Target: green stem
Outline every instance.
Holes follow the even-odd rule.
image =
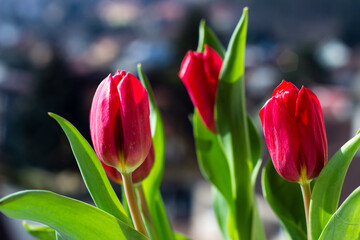
[[[124,189],[127,201],[131,215],[136,230],[137,230],[143,234],[148,237],[148,235],[144,224],[141,215],[139,208],[137,204],[132,181],[132,173],[121,173],[123,182]]]
[[[143,214],[147,222],[149,227],[150,227],[153,234],[156,235],[155,229],[153,223],[148,205],[146,201],[145,195],[143,189],[141,182],[140,184],[135,185],[135,188],[138,198],[141,208]],[[155,239],[157,239],[156,237]]]
[[[309,181],[304,183],[300,183],[300,187],[301,186],[304,203],[305,212],[306,216],[307,234],[307,239],[310,240],[309,222],[309,208],[311,196],[311,190]]]

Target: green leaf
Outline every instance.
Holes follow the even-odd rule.
[[[234,199],[235,212],[236,216],[235,227],[240,235],[240,239],[251,239],[251,235],[254,199],[254,194],[251,179],[253,168],[253,164],[251,154],[249,130],[245,104],[244,67],[244,61],[246,40],[247,22],[248,17],[247,12],[247,8],[245,8],[242,16],[231,38],[224,60],[221,70],[217,93],[215,108],[215,114],[219,139],[229,164],[232,192]]]
[[[113,215],[125,223],[130,224],[130,220],[127,216],[125,211],[113,189],[103,168],[93,149],[87,141],[73,125],[65,119],[53,113],[48,114],[57,121],[64,131],[69,141],[81,173],[88,190],[97,207]]]
[[[147,77],[143,71],[142,68],[141,64],[138,64],[137,67],[139,79],[142,84],[147,91],[149,100],[150,116],[150,121],[152,136],[154,137],[156,129],[158,124],[157,120],[161,121],[161,118],[158,118],[157,114],[158,110],[153,91],[152,90],[150,83]]]
[[[42,240],[56,240],[56,231],[53,229],[47,226],[42,226],[30,224],[25,221],[24,220],[23,225],[24,229],[30,234],[34,237],[35,237]]]
[[[345,176],[348,168],[356,152],[360,146],[360,134],[357,135],[344,144],[329,161],[322,170],[315,184],[312,192],[312,196],[310,204],[310,231],[312,239],[318,239],[323,229],[331,217],[337,209],[341,191]]]
[[[138,70],[139,78],[142,83],[148,92],[149,97],[150,113],[150,120],[153,140],[155,155],[155,160],[154,165],[149,175],[142,183],[145,191],[149,192],[151,194],[161,187],[160,186],[163,174],[164,168],[165,144],[165,138],[164,133],[163,124],[159,110],[157,106],[151,86],[148,79],[145,74],[142,70],[141,64],[138,64]]]
[[[251,181],[254,188],[256,183],[256,182],[259,170],[260,170],[262,162],[262,144],[261,139],[255,126],[250,116],[247,116],[248,125],[249,129],[249,137],[250,143],[251,149],[250,147],[251,152],[252,168],[252,172]]]
[[[158,239],[171,240],[175,238],[167,215],[165,209],[160,192],[160,186],[163,174],[165,161],[165,138],[163,124],[160,113],[156,103],[155,98],[148,79],[142,69],[141,65],[138,63],[138,72],[139,78],[145,88],[147,89],[149,97],[150,113],[150,120],[154,147],[155,157],[154,165],[149,175],[142,183],[145,197],[150,210],[150,213]]]
[[[293,240],[303,240],[307,239],[306,235],[306,223],[305,214],[301,191],[299,183],[289,182],[282,178],[276,171],[271,160],[268,160],[262,172],[262,187],[263,195],[277,216],[282,226],[289,235]]]
[[[261,220],[260,216],[258,211],[257,204],[254,204],[253,206],[253,210],[252,227],[252,239],[255,240],[265,240],[266,238],[265,233]]]
[[[175,239],[178,240],[190,240],[192,239],[188,237],[181,233],[177,232],[175,234]]]
[[[81,240],[98,240],[100,235],[102,239],[132,239],[145,240],[147,238],[128,225],[111,215],[97,208],[79,201],[56,194],[48,191],[36,190],[19,192],[8,196],[0,200],[0,211],[4,214],[12,218],[23,219],[39,222],[52,228],[59,232],[64,239]]]
[[[165,207],[159,190],[157,190],[154,194],[154,202],[150,209],[150,213],[152,218],[158,239],[162,240],[166,240],[175,239],[175,236],[169,221]]]
[[[56,240],[70,240],[72,239],[62,237],[57,231],[56,233]]]
[[[196,109],[193,116],[194,134],[196,144],[197,158],[199,163],[200,169],[204,177],[212,183],[221,193],[224,197],[231,208],[233,208],[232,189],[231,185],[230,172],[227,160],[225,155],[221,147],[217,136],[207,129],[201,119],[197,110]]]
[[[360,187],[358,187],[343,203],[338,210],[334,213],[325,227],[321,235],[320,236],[319,240],[324,240],[353,239],[360,239]]]
[[[229,229],[228,223],[230,215],[229,208],[229,206],[226,200],[219,190],[215,187],[212,187],[212,192],[213,206],[216,218],[220,229],[224,239],[226,240],[230,240]]]
[[[243,66],[242,62],[244,57],[247,20],[247,11],[245,10],[234,32],[229,45],[221,71],[217,94],[216,104],[215,106],[217,122],[217,128],[220,140],[228,160],[232,178],[236,178],[235,173],[242,179],[232,179],[239,184],[249,182],[247,178],[250,178],[249,171],[249,165],[248,161],[251,161],[249,141],[249,136],[247,122],[247,116],[245,106],[245,95],[243,77]],[[243,172],[246,174],[238,174]]]
[[[225,49],[218,38],[217,37],[214,33],[206,24],[205,20],[203,20],[200,22],[199,31],[199,38],[197,51],[199,52],[203,52],[205,44],[206,44],[217,52],[223,59],[225,54]]]

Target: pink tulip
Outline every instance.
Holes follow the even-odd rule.
[[[123,71],[117,71],[114,76],[110,75],[101,82],[97,89],[93,99],[90,114],[90,126],[91,136],[95,151],[100,160],[104,163],[119,170],[122,173],[128,173],[132,172],[142,164],[149,152],[152,142],[149,117],[150,112],[147,92],[138,79],[130,73]]]
[[[285,179],[289,181],[302,182],[306,182],[311,179],[317,177],[328,160],[328,150],[326,134],[321,106],[315,94],[310,90],[304,87],[299,91],[297,87],[289,82],[283,81],[274,91],[271,98],[266,102],[259,115],[261,119],[267,145],[275,168],[280,175]]]
[[[144,180],[149,174],[154,164],[155,157],[154,153],[154,149],[153,144],[151,147],[148,155],[142,164],[133,172],[132,173],[132,182],[135,184],[140,182]],[[115,182],[121,184],[123,183],[121,174],[120,173],[117,169],[109,166],[101,162],[109,178]]]
[[[219,79],[219,75],[223,61],[218,53],[214,50],[206,45],[204,52],[189,51],[182,62],[181,68],[179,74],[179,76],[183,82],[187,90],[194,105],[197,109],[206,127],[213,132],[216,133],[216,127],[214,115],[214,109],[216,97],[216,93]]]

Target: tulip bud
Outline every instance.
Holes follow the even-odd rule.
[[[134,184],[138,183],[142,181],[149,175],[152,168],[153,167],[155,158],[154,149],[153,145],[152,145],[148,154],[148,155],[142,164],[133,172],[132,173],[132,181]],[[123,183],[121,174],[120,173],[117,169],[109,166],[101,162],[103,166],[105,171],[110,179],[119,184]]]
[[[194,105],[197,109],[206,127],[213,132],[216,133],[216,127],[214,115],[214,109],[217,89],[222,62],[220,55],[214,50],[206,45],[204,52],[189,51],[182,62],[179,76],[183,82],[187,90]]]
[[[259,113],[261,120],[266,142],[275,168],[279,174],[286,180],[291,181],[304,183],[318,176],[328,159],[328,150],[326,134],[321,106],[317,97],[312,91],[304,87],[299,91],[297,87],[289,82],[283,81],[274,91],[271,98],[265,104]]]
[[[142,164],[149,152],[152,142],[149,116],[150,112],[147,92],[138,79],[130,73],[123,71],[117,71],[114,76],[110,75],[101,82],[95,93],[92,104],[90,114],[90,128],[91,136],[95,151],[100,160],[104,163],[119,170],[122,173],[128,173],[132,172]]]

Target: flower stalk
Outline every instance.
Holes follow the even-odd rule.
[[[304,183],[300,183],[304,204],[305,213],[306,217],[307,233],[307,239],[310,240],[309,223],[309,208],[311,196],[311,191],[310,182],[306,182]]]
[[[148,224],[148,226],[154,235],[155,234],[156,234],[152,219],[150,214],[150,210],[146,201],[145,195],[143,189],[141,182],[140,184],[135,184],[135,188],[137,195],[140,207],[144,217],[146,220]]]
[[[145,227],[139,208],[137,204],[133,186],[132,179],[132,174],[130,173],[122,173],[123,183],[125,193],[127,201],[131,215],[136,231],[137,230],[143,234],[148,237],[148,234]]]

